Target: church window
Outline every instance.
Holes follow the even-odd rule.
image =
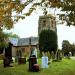
[[[46,24],[46,20],[43,21],[43,25],[45,28]]]

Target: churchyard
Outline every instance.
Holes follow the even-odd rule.
[[[13,58],[11,54],[10,56],[11,53],[11,47],[12,47],[9,43],[9,46],[5,49],[5,53],[3,53],[3,59],[0,59],[0,75],[75,75],[75,62],[74,58],[70,58],[72,57],[72,54],[71,53],[67,53],[69,54],[65,56],[61,50],[57,50],[55,55],[53,51],[51,51],[51,54],[48,50],[47,52],[43,51],[42,50],[42,54],[39,50],[38,52],[36,47],[32,47],[30,48],[31,50],[29,56],[27,57],[23,55],[22,56],[22,52],[21,49],[19,49],[16,55],[12,61],[12,58]],[[10,51],[8,51],[9,49]],[[8,57],[12,57],[10,58]]]
[[[70,26],[71,25],[75,26],[75,0],[0,0],[0,6],[1,8],[0,8],[0,56],[1,58],[0,58],[0,75],[75,75],[75,58],[71,58],[72,56],[75,57],[75,44],[70,44],[68,39],[67,40],[64,40],[64,39],[62,40],[62,49],[61,50],[58,50],[59,48],[58,47],[58,41],[59,37],[57,33],[58,31],[57,30],[58,28],[57,28],[57,25],[66,25],[66,26]],[[25,39],[25,38],[22,39],[22,38],[19,37],[19,36],[16,35],[10,34],[7,33],[7,31],[4,31],[6,29],[6,30],[10,30],[12,28],[16,27],[14,26],[14,23],[17,23],[18,22],[19,25],[18,26],[20,26],[21,25],[20,29],[22,29],[22,31],[24,34],[23,34],[24,37],[26,37],[25,32],[26,32],[26,34],[28,34],[27,31],[24,31],[24,30],[28,30],[29,33],[31,34],[33,34],[33,33],[31,33],[32,32],[32,30],[36,33],[34,30],[36,29],[34,29],[35,27],[34,27],[31,22],[33,22],[34,23],[34,25],[37,25],[36,23],[36,21],[38,21],[38,34],[37,37],[34,38],[34,37],[30,37]],[[30,19],[28,21],[26,20],[26,22],[24,20],[23,23],[18,20],[22,19],[22,20],[31,15],[33,15],[31,14],[34,11],[35,14],[38,14],[33,16],[33,18],[31,16]],[[24,12],[24,13],[22,12],[23,10],[28,9],[28,11],[27,12]],[[37,10],[41,8],[42,14]],[[10,38],[17,38],[17,39],[11,39],[11,40],[9,40],[9,36]],[[57,9],[61,8],[60,11],[56,13],[56,11],[59,11]],[[65,11],[65,13],[61,13],[61,11]],[[19,34],[19,32],[21,32],[21,31],[18,31],[18,34]],[[72,37],[74,38],[74,35],[72,35]],[[39,52],[41,54],[41,56],[38,53]],[[28,28],[26,27],[27,24]],[[28,4],[30,7],[28,7]],[[51,12],[51,10],[54,10]],[[14,60],[11,59],[14,58]],[[24,27],[23,29],[21,28]],[[60,33],[63,34],[59,31]],[[70,37],[68,36],[67,38]],[[34,10],[36,10],[35,12]],[[35,17],[37,17],[36,19]],[[37,20],[37,18],[39,19]],[[19,24],[19,22],[21,23]],[[24,24],[24,26],[22,26]],[[32,26],[32,28],[30,26]],[[31,32],[29,32],[31,30]],[[33,35],[31,35],[31,36],[33,36]],[[47,53],[49,53],[49,55]],[[11,32],[14,33],[14,32]],[[68,33],[71,36],[71,35]],[[30,35],[27,35],[30,36]],[[62,36],[61,37],[62,38]],[[75,41],[75,39],[74,40]]]
[[[55,61],[48,65],[50,66],[47,68],[41,68],[41,58],[38,59],[38,63],[40,66],[40,71],[38,72],[30,72],[28,71],[29,67],[29,63],[27,62],[26,64],[22,64],[18,65],[17,63],[13,63],[13,67],[8,67],[4,68],[3,66],[3,62],[4,61],[0,60],[0,75],[75,75],[75,60],[64,58],[63,57],[62,61]]]
[[[19,52],[17,57],[14,58],[12,62],[11,61],[11,60],[7,58],[9,56],[8,53],[6,59],[4,56],[4,58],[0,60],[0,74],[3,75],[28,75],[26,74],[31,75],[43,75],[41,74],[46,75],[75,75],[75,62],[74,58],[70,58],[72,57],[72,55],[64,56],[62,52],[58,50],[57,54],[55,56],[53,52],[51,54],[47,52],[43,52],[42,54],[35,49],[37,48],[33,47],[32,46],[30,56],[28,57],[26,57],[23,58],[21,52]],[[24,58],[26,59],[25,61]],[[41,54],[41,57],[40,55]]]

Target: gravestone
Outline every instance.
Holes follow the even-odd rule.
[[[36,59],[37,57],[37,50],[34,46],[34,48],[32,48],[31,53],[31,55],[35,55]]]
[[[37,64],[37,60],[36,56],[37,58],[36,51],[34,48],[31,48],[31,51],[29,59],[29,71],[35,71],[34,66],[34,64]]]
[[[33,66],[35,65],[33,64],[37,64],[37,60],[35,56],[36,55],[34,55],[30,57],[29,60],[29,71],[33,71],[34,70]]]
[[[13,46],[9,41],[9,45],[5,48],[4,61],[4,67],[9,67],[12,60],[12,46]]]
[[[18,64],[26,64],[26,58],[24,57],[22,57],[18,59]]]
[[[42,56],[42,68],[48,68],[48,57],[46,56]]]

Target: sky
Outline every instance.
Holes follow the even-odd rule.
[[[15,24],[14,23],[14,28],[13,28],[9,31],[14,33],[12,34],[17,34],[18,35],[22,38],[30,37],[34,36],[32,37],[37,37],[38,35],[38,22],[39,16],[41,16],[43,12],[38,9],[38,10],[33,12],[30,16],[28,16],[23,20],[19,20],[19,22]],[[75,27],[73,26],[68,27],[70,26],[66,26],[66,24],[58,24],[57,27],[58,43],[58,48],[61,49],[62,43],[63,40],[67,40],[71,43],[75,43],[75,37],[74,32],[75,34]],[[53,10],[54,9],[51,10],[49,11],[54,13]],[[58,14],[59,10],[55,12],[57,13],[55,14]],[[61,12],[60,11],[60,13],[61,13]]]

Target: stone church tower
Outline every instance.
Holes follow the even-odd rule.
[[[44,15],[39,17],[38,28],[38,36],[40,32],[45,29],[49,29],[54,31],[57,32],[56,25],[56,21],[55,17],[50,14],[46,15]]]

